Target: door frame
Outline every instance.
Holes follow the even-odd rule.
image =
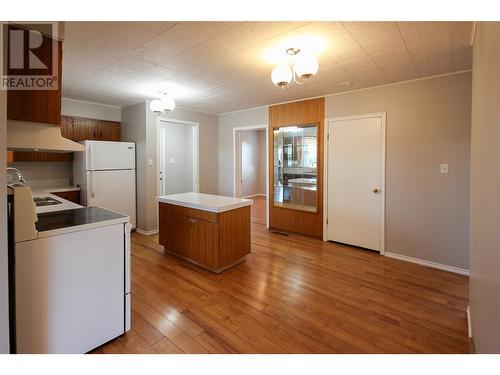
[[[190,121],[181,120],[170,118],[158,117],[156,125],[157,147],[156,157],[157,157],[156,169],[157,189],[157,195],[159,195],[161,190],[159,175],[160,177],[160,148],[161,144],[160,139],[160,130],[161,122],[170,122],[189,126],[193,126],[193,192],[199,192],[199,123]]]
[[[329,145],[330,123],[348,120],[355,120],[369,118],[380,118],[382,123],[382,161],[381,170],[382,176],[381,187],[381,207],[380,220],[381,224],[380,233],[381,238],[380,249],[380,255],[385,255],[385,200],[386,192],[385,188],[386,176],[385,170],[386,158],[386,112],[376,112],[367,114],[344,116],[325,118],[324,137],[324,148],[325,152],[324,157],[324,177],[323,187],[324,191],[323,208],[324,213],[323,218],[323,241],[328,241],[328,185],[329,177],[328,173],[329,149]]]
[[[232,142],[233,144],[233,196],[236,197],[241,194],[241,136],[238,138],[239,131],[248,130],[265,130],[266,134],[266,228],[269,229],[269,211],[268,207],[269,203],[269,171],[267,167],[269,162],[269,157],[268,148],[269,150],[268,124],[262,124],[258,125],[253,125],[238,127],[234,127],[233,130]],[[240,160],[240,163],[237,163],[237,155],[239,155],[238,160]]]

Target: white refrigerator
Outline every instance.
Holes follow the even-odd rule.
[[[136,228],[136,165],[135,142],[86,141],[82,141],[85,148],[85,152],[74,152],[73,183],[81,188],[81,203],[85,206],[96,206],[108,209],[129,216],[132,228]]]

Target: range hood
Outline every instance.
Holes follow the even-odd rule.
[[[84,146],[78,143],[63,137],[59,126],[47,124],[30,122],[8,120],[7,127],[7,146],[8,150],[27,151],[65,152],[75,152],[84,151]]]

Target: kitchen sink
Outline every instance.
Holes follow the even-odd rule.
[[[34,200],[36,206],[38,207],[43,206],[47,206],[59,204],[62,204],[62,202],[51,197],[36,197],[32,200]]]

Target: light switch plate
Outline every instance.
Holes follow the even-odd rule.
[[[448,174],[449,170],[449,167],[447,163],[444,163],[440,164],[440,173],[443,174]]]
[[[148,159],[148,164],[149,166],[153,166],[154,162],[153,163],[153,159],[149,158],[151,159]]]
[[[175,159],[174,158],[170,158],[169,161],[169,163],[170,165],[174,165],[175,163]]]

